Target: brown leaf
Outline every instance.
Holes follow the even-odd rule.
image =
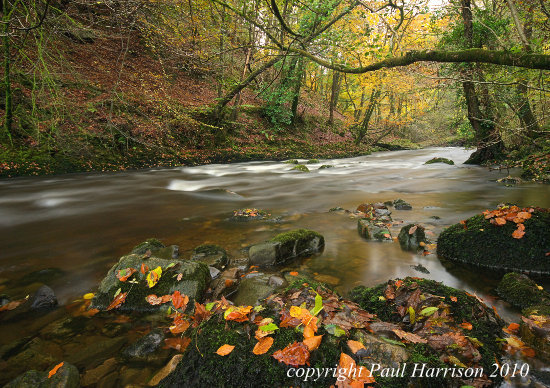
[[[119,308],[125,301],[128,293],[126,291],[125,293],[121,293],[116,296],[106,310],[108,311],[110,310]]]
[[[305,364],[309,365],[309,358],[310,356],[308,348],[304,343],[300,342],[294,342],[283,349],[276,351],[272,356],[279,361],[291,366],[297,367]]]
[[[133,268],[125,268],[127,269],[118,270],[116,276],[121,282],[126,282],[130,276],[132,276],[137,270]]]
[[[179,290],[178,292],[177,290],[172,294],[171,298],[174,308],[177,309],[185,310],[189,301],[189,297],[186,295],[182,295]]]
[[[225,311],[224,318],[227,320],[232,320],[238,322],[244,322],[248,320],[249,319],[248,315],[252,310],[253,306],[242,306],[238,307],[232,306]]]
[[[510,325],[506,328],[503,329],[503,331],[509,334],[515,334],[519,329],[519,324],[515,323],[510,323]]]
[[[60,368],[64,365],[64,362],[60,362],[62,363],[57,364],[53,369],[49,371],[48,376],[48,378],[50,378],[55,375]]]
[[[340,381],[340,378],[337,379],[337,387],[363,387],[366,382],[368,384],[376,382],[374,378],[369,370],[363,366],[357,367],[353,358],[348,355],[344,353],[341,353],[338,368],[339,371],[343,371],[345,370],[344,374],[340,374],[338,377],[342,376],[346,377],[344,381]],[[349,371],[357,371],[349,376],[348,377]]]
[[[391,300],[395,299],[395,291],[394,287],[390,284],[388,284],[385,290],[385,292],[384,294],[386,299]]]
[[[162,298],[157,296],[153,294],[146,296],[146,298],[145,298],[148,303],[152,305],[161,305],[159,304],[163,303]]]
[[[414,226],[410,228],[408,233],[411,235],[415,233],[414,232],[418,229],[416,228],[419,226],[415,225]]]
[[[366,349],[364,345],[361,342],[352,340],[348,340],[347,343],[348,346],[352,352],[354,354],[361,349]]]
[[[506,219],[501,217],[498,217],[494,219],[496,225],[501,226],[506,224]]]
[[[169,327],[170,332],[173,334],[177,334],[185,332],[189,327],[190,326],[190,322],[184,318],[184,316],[178,313],[177,313],[174,319],[173,324],[173,325]]]
[[[175,338],[168,338],[164,340],[165,344],[164,347],[165,349],[170,348],[174,349],[181,352],[184,352],[191,341],[191,339],[187,337],[177,337]]]
[[[303,340],[303,343],[308,347],[309,351],[312,351],[316,349],[320,346],[323,335],[317,335],[319,336],[315,336],[307,338]]]
[[[0,307],[0,312],[3,311],[8,311],[12,310],[16,308],[26,301],[29,298],[25,298],[21,299],[9,302],[6,304]]]
[[[523,356],[531,358],[535,357],[536,353],[534,349],[529,347],[524,347],[520,349],[520,350]]]
[[[402,330],[396,329],[392,331],[400,338],[412,343],[427,343],[428,341],[413,333],[406,332]]]
[[[221,356],[225,356],[229,354],[234,350],[235,346],[226,344],[220,346],[216,352],[214,352]]]
[[[265,354],[271,347],[274,341],[275,340],[271,337],[262,337],[257,343],[254,347],[253,349],[253,353],[257,355]]]
[[[516,239],[520,239],[524,237],[525,231],[524,233],[525,228],[524,224],[518,224],[518,225],[517,229],[513,232],[512,237]]]
[[[472,324],[468,322],[464,322],[460,324],[461,327],[466,330],[472,330],[473,328]]]

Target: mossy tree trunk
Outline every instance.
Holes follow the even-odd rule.
[[[10,55],[10,42],[9,38],[10,20],[10,8],[8,0],[3,0],[2,4],[3,42],[4,66],[4,79],[5,101],[4,135],[6,137],[11,141],[11,129],[13,121],[12,100],[11,78],[10,73],[11,62]]]

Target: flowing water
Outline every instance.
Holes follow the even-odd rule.
[[[411,151],[381,152],[361,157],[323,161],[309,166],[311,173],[290,171],[292,165],[271,161],[96,174],[73,174],[55,177],[23,178],[0,181],[0,278],[14,280],[32,271],[54,267],[63,270],[63,275],[49,282],[62,304],[93,290],[112,264],[135,245],[149,237],[156,237],[168,244],[178,244],[184,257],[188,257],[190,250],[203,243],[215,243],[225,247],[233,257],[242,256],[244,247],[267,239],[280,232],[302,227],[316,230],[325,236],[326,246],[323,254],[290,264],[288,268],[314,276],[324,276],[344,293],[359,284],[371,286],[391,278],[409,276],[423,276],[475,293],[497,307],[504,317],[513,317],[516,313],[492,295],[498,277],[484,272],[444,267],[434,254],[424,256],[401,251],[399,244],[368,242],[359,237],[356,228],[357,221],[344,212],[329,212],[330,208],[338,207],[353,210],[361,203],[381,202],[402,198],[414,207],[409,211],[393,210],[392,218],[397,221],[421,223],[433,232],[433,240],[443,228],[503,202],[545,207],[550,207],[549,186],[527,183],[511,187],[496,183],[496,179],[506,176],[508,171],[490,171],[486,168],[462,164],[472,152],[461,148],[431,148]],[[230,222],[226,219],[238,208],[261,208],[280,218],[280,222]],[[454,160],[456,165],[439,164],[423,165],[431,157],[445,157]],[[419,263],[431,272],[421,274],[411,267]],[[333,168],[318,170],[320,164],[332,164]],[[392,231],[396,235],[400,229],[397,225]]]

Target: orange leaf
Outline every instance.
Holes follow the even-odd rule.
[[[397,280],[395,283],[396,288],[400,288],[403,284],[403,280]]]
[[[244,322],[248,320],[248,315],[252,309],[254,307],[250,306],[246,306],[248,307],[242,306],[238,307],[230,306],[232,307],[228,308],[224,314],[224,318],[227,320],[232,320],[238,322]]]
[[[157,296],[153,294],[146,296],[146,298],[145,298],[148,303],[152,305],[158,305],[162,303],[162,298]]]
[[[310,356],[308,348],[304,343],[300,342],[294,342],[283,349],[276,351],[272,356],[279,361],[291,366],[297,367],[305,364],[309,365],[309,358]]]
[[[472,324],[468,322],[464,322],[459,325],[464,329],[468,330],[472,330],[473,328]]]
[[[122,293],[118,294],[107,308],[106,310],[108,311],[110,310],[119,308],[125,301],[127,295],[127,291],[126,293]]]
[[[164,348],[171,348],[181,352],[184,352],[191,341],[191,339],[187,337],[178,337],[176,338],[168,338],[164,340],[165,344]]]
[[[509,334],[513,334],[517,332],[519,328],[519,324],[517,323],[510,323],[510,325],[506,328],[503,329],[503,331]]]
[[[118,270],[116,276],[121,282],[123,282],[127,281],[129,277],[133,275],[137,270],[133,268],[125,268],[127,269]]]
[[[453,296],[450,296],[450,300],[453,302],[457,302],[457,297]]]
[[[97,314],[101,310],[95,309],[97,308],[92,308],[82,313],[81,315],[85,317],[91,317]]]
[[[271,337],[265,337],[260,339],[254,347],[253,349],[253,353],[257,355],[265,354],[270,348],[275,340]]]
[[[12,310],[16,308],[27,300],[27,298],[23,298],[23,299],[12,301],[0,307],[0,312],[3,311]]]
[[[143,263],[141,265],[140,272],[145,275],[149,270],[149,267]]]
[[[48,376],[48,378],[50,378],[55,375],[60,368],[64,365],[64,362],[60,362],[62,363],[57,364],[53,369],[49,371]]]
[[[232,286],[234,284],[234,280],[232,279],[225,279],[225,286],[228,287]]]
[[[298,272],[294,271],[293,271],[289,273],[291,276],[297,276],[300,274]]]
[[[501,226],[506,224],[506,219],[501,217],[498,217],[494,219],[496,225]]]
[[[536,353],[534,349],[529,347],[522,347],[520,351],[525,357],[529,357],[531,358],[535,357]]]
[[[187,295],[183,295],[178,291],[177,290],[172,294],[172,298],[171,298],[173,305],[175,309],[180,309],[184,310],[186,309],[189,298]]]
[[[354,360],[348,355],[344,353],[341,353],[338,370],[345,370],[344,374],[338,376],[345,376],[348,386],[355,387],[363,387],[366,382],[368,384],[376,382],[374,378],[369,370],[363,366],[356,367]],[[349,371],[355,371],[355,373],[352,372],[348,377]],[[344,383],[342,386],[346,386]]]
[[[181,314],[178,313],[174,319],[173,325],[169,327],[169,331],[170,330],[172,334],[178,334],[184,332],[189,328],[190,324],[190,322],[184,318]]]
[[[317,335],[319,336],[315,336],[307,338],[303,340],[303,343],[308,347],[309,351],[312,351],[316,349],[320,346],[323,335]]]
[[[350,349],[354,354],[361,349],[366,349],[364,345],[361,342],[352,340],[348,340],[347,343],[347,344]]]
[[[524,230],[525,228],[523,225],[524,224],[518,224],[518,228],[512,233],[512,237],[516,239],[522,239],[525,234]],[[519,228],[522,227],[523,226],[523,228]]]
[[[312,327],[308,325],[308,326],[305,327],[304,330],[303,334],[305,339],[313,337],[315,334],[315,333]]]
[[[225,344],[218,348],[218,349],[216,352],[217,354],[221,356],[225,356],[229,354],[234,350],[235,346],[226,344]]]

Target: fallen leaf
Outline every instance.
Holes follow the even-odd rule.
[[[110,310],[119,308],[125,301],[128,293],[126,292],[124,293],[119,293],[113,300],[106,310],[108,311]]]
[[[417,227],[419,226],[415,225],[411,227],[408,232],[410,235],[414,234],[414,233],[417,229]]]
[[[8,311],[12,310],[16,308],[29,299],[28,298],[28,297],[25,298],[9,302],[6,304],[0,307],[0,312],[3,311]]]
[[[309,360],[310,354],[307,345],[301,342],[294,342],[283,349],[276,351],[272,356],[279,361],[291,366],[297,367],[305,364],[309,365]]]
[[[251,306],[239,306],[241,307],[230,306],[225,312],[223,317],[227,320],[232,320],[238,322],[244,322],[248,320],[248,314],[252,311],[253,307]]]
[[[315,333],[311,327],[312,326],[306,326],[304,329],[304,330],[303,334],[305,339],[315,336]]]
[[[190,322],[184,318],[181,314],[177,314],[175,318],[174,317],[173,325],[170,326],[169,329],[172,334],[179,334],[185,332],[189,327],[190,326]]]
[[[235,346],[226,344],[220,346],[216,352],[217,354],[221,356],[225,356],[229,354],[234,350]]]
[[[140,272],[145,275],[149,270],[148,266],[143,263],[141,265]]]
[[[400,288],[403,284],[404,283],[403,280],[399,280],[395,281],[395,284],[396,288]]]
[[[256,344],[253,349],[253,353],[257,355],[265,354],[271,347],[274,341],[275,340],[271,337],[264,337],[259,340]]]
[[[168,338],[164,340],[165,344],[164,347],[165,349],[170,348],[174,349],[181,352],[184,352],[191,341],[191,339],[187,337],[177,337],[175,338]]]
[[[402,330],[396,329],[392,331],[400,338],[412,343],[427,343],[427,340],[422,338],[419,336],[413,333],[406,332]]]
[[[60,368],[64,365],[64,362],[60,362],[62,363],[57,364],[53,369],[49,371],[48,376],[48,378],[50,378],[55,375]]]
[[[501,217],[498,217],[494,219],[496,225],[501,226],[506,224],[506,219]]]
[[[187,295],[183,295],[177,290],[172,294],[171,298],[173,305],[175,309],[180,309],[185,310],[189,301],[189,297]]]
[[[535,357],[536,353],[534,349],[529,347],[524,347],[520,349],[521,353],[526,357],[532,358]]]
[[[453,302],[457,302],[457,297],[453,296],[450,296],[450,300]]]
[[[341,353],[338,368],[339,371],[346,371],[342,374],[339,374],[337,380],[337,387],[363,387],[365,383],[368,384],[376,382],[371,373],[366,367],[362,366],[357,367],[353,358],[348,355],[344,353]],[[340,376],[342,376],[346,379],[344,381],[340,381]]]
[[[297,276],[300,274],[298,272],[294,271],[293,271],[289,273],[291,276]]]
[[[464,322],[460,324],[461,327],[466,330],[472,330],[473,328],[472,324],[468,322]]]
[[[361,342],[353,340],[348,340],[347,343],[348,346],[352,352],[354,354],[361,349],[365,349],[365,347]]]
[[[159,266],[153,270],[149,271],[146,277],[147,284],[149,288],[151,288],[155,286],[158,282],[159,281],[162,274],[162,268]]]
[[[137,270],[133,268],[125,268],[127,269],[118,270],[116,276],[121,282],[126,282],[130,276],[132,276]]]
[[[148,303],[152,305],[160,305],[162,302],[162,297],[159,297],[153,294],[146,296],[146,298],[145,298]]]
[[[506,328],[503,329],[503,331],[509,334],[514,334],[518,331],[520,326],[519,325],[518,323],[510,323],[510,325]]]
[[[83,299],[88,300],[93,299],[95,295],[94,293],[88,293],[83,295]]]
[[[303,343],[308,347],[309,351],[312,351],[316,349],[320,346],[322,339],[323,335],[317,335],[319,336],[315,336],[307,338],[303,340]]]

